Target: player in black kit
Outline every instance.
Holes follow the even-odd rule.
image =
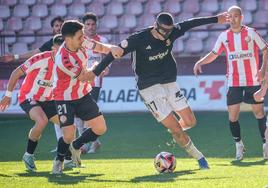
[[[208,169],[209,167],[204,155],[196,148],[188,135],[183,131],[196,125],[196,119],[186,99],[180,89],[176,84],[177,69],[175,60],[172,54],[173,43],[178,38],[184,35],[184,33],[192,28],[202,25],[214,23],[226,23],[229,18],[227,13],[223,13],[213,17],[207,17],[195,18],[175,24],[171,14],[164,12],[158,15],[154,24],[154,25],[133,34],[123,41],[119,45],[124,51],[123,55],[132,52],[133,66],[135,73],[137,84],[140,94],[143,99],[145,104],[158,122],[160,122],[169,130],[177,144],[178,144],[187,151],[187,153],[198,160],[200,169]],[[114,59],[113,55],[110,52],[93,71],[84,71],[84,80],[91,79],[100,74]],[[179,121],[174,114],[175,113],[180,117]]]

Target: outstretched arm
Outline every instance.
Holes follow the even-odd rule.
[[[34,55],[41,52],[40,51],[39,49],[35,49],[30,51],[29,51],[23,54],[17,55],[19,54],[7,54],[3,56],[0,57],[0,62],[8,63],[10,62],[22,60],[20,61],[26,61],[24,60],[28,59]]]
[[[230,15],[226,12],[219,14],[215,16],[206,17],[202,17],[192,18],[185,21],[181,22],[177,24],[177,27],[180,31],[185,32],[195,27],[197,27],[203,25],[215,23],[224,24],[228,23],[230,19],[229,16]]]
[[[218,55],[211,51],[210,53],[209,53],[198,61],[199,62],[196,62],[194,66],[193,71],[196,77],[199,74],[197,73],[202,73],[202,69],[201,67],[206,64],[208,64],[214,61],[218,56]]]
[[[0,102],[0,110],[3,111],[10,105],[11,101],[12,93],[14,89],[19,78],[24,75],[24,73],[20,67],[17,67],[12,73],[9,80],[6,93],[5,94],[5,95]]]

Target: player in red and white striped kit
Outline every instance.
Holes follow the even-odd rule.
[[[0,109],[5,110],[9,106],[11,101],[12,93],[18,80],[21,76],[26,75],[22,84],[18,97],[19,103],[21,107],[29,116],[35,123],[33,127],[29,132],[27,148],[25,153],[23,156],[23,160],[27,169],[30,171],[36,171],[36,166],[34,160],[34,152],[36,148],[41,135],[49,120],[59,125],[59,120],[57,114],[56,108],[52,93],[53,89],[52,84],[53,80],[54,58],[55,53],[56,54],[57,50],[62,43],[63,39],[61,35],[55,35],[53,39],[53,51],[46,51],[35,55],[26,61],[12,72],[11,76],[9,80],[6,93],[4,97],[0,103]]]
[[[102,43],[106,44],[108,43],[108,39],[98,34],[97,33],[97,27],[98,21],[97,17],[94,13],[90,12],[88,12],[82,17],[82,21],[84,25],[84,29],[85,35],[89,38]],[[109,70],[108,66],[103,73],[99,76],[94,79],[95,80],[91,82],[92,89],[90,93],[93,99],[97,102],[98,102],[98,100],[101,88],[102,87],[103,77],[108,74]],[[100,62],[103,58],[104,55],[93,50],[87,50],[88,55],[89,57],[87,65],[87,67],[93,67],[95,62]],[[82,146],[81,151],[83,153],[94,153],[101,145],[101,143],[98,138],[97,140],[91,143],[86,144]],[[84,126],[84,122],[80,119],[79,118],[75,118],[75,123],[79,131],[83,130]]]
[[[201,66],[212,62],[223,52],[225,52],[226,58],[228,87],[227,100],[230,129],[233,137],[236,143],[236,160],[242,160],[245,148],[241,139],[239,121],[238,123],[241,101],[251,105],[254,115],[258,122],[260,134],[264,144],[265,142],[265,138],[264,134],[266,127],[266,119],[263,102],[261,102],[254,100],[253,94],[260,89],[260,82],[264,77],[265,72],[267,65],[268,55],[268,51],[266,43],[253,27],[251,28],[242,24],[243,17],[241,8],[237,6],[233,6],[228,9],[231,18],[230,25],[230,29],[222,32],[218,38],[213,50],[203,58],[196,63],[194,67],[194,74],[196,75],[200,72],[202,72]],[[259,56],[258,52],[260,50],[263,52],[262,65],[259,70]],[[264,159],[268,159],[268,157],[265,153],[265,145],[263,144],[263,155]]]
[[[72,153],[73,160],[77,166],[81,166],[80,153],[80,149],[82,145],[91,141],[95,141],[100,136],[106,132],[106,124],[104,118],[97,105],[89,93],[91,89],[90,83],[83,78],[84,72],[88,72],[87,67],[88,58],[87,49],[94,50],[101,53],[118,52],[115,54],[122,54],[122,49],[110,45],[106,45],[90,39],[86,38],[83,32],[83,24],[74,20],[68,20],[63,23],[61,31],[65,41],[58,51],[55,58],[55,65],[54,87],[53,92],[58,112],[61,127],[63,135],[58,142],[57,155],[53,163],[53,174],[61,174],[63,169],[63,160],[69,148]],[[74,125],[74,116],[81,118],[84,122],[87,129],[78,138],[74,140],[76,127]]]

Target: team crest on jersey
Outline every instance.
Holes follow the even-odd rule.
[[[65,115],[61,115],[60,117],[60,121],[61,123],[65,123],[67,121],[67,117]]]
[[[128,41],[126,40],[122,40],[124,41],[120,41],[122,42],[120,43],[122,47],[123,48],[127,48],[128,46]]]
[[[166,42],[166,46],[170,46],[171,42],[170,39],[167,39]]]
[[[246,36],[245,39],[245,40],[248,44],[251,40],[251,37],[250,36]]]

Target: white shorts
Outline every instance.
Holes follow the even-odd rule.
[[[158,122],[160,122],[164,119],[173,111],[179,111],[188,107],[189,107],[187,100],[180,89],[176,84],[176,82],[171,82],[173,83],[161,84],[157,84],[142,90],[139,90],[140,94],[143,99],[145,104],[149,110],[151,112]]]

